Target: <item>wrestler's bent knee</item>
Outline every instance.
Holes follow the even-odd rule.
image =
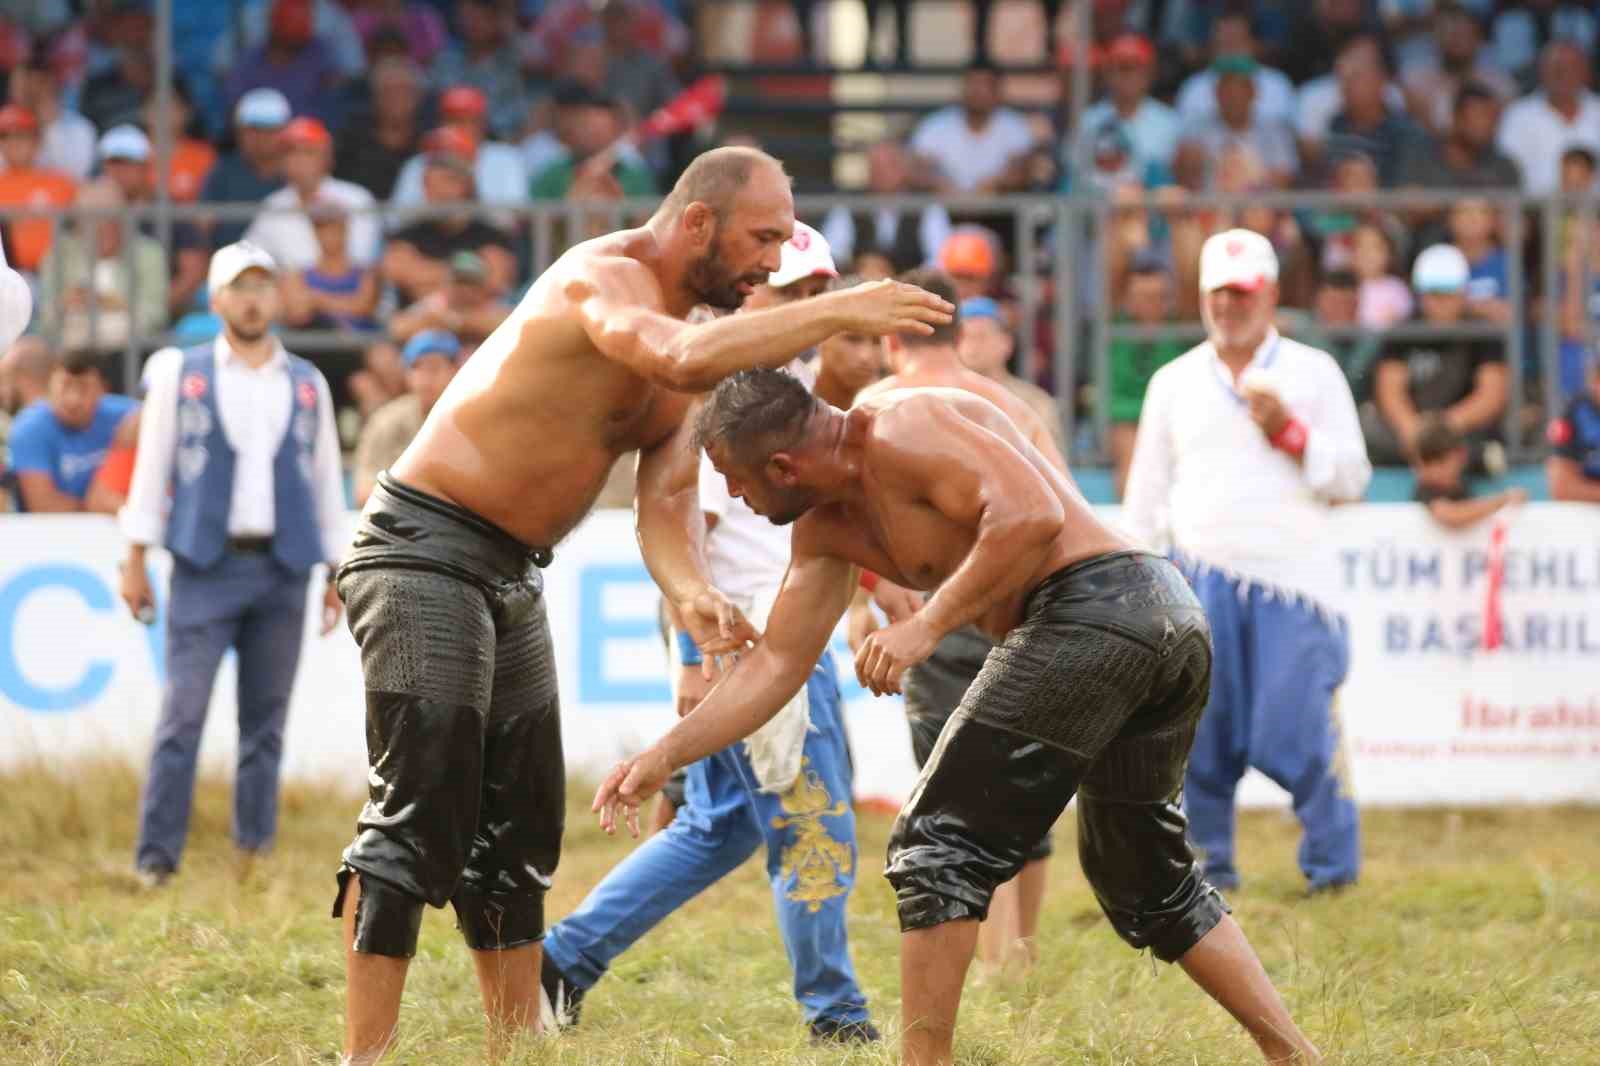
[[[424,901],[344,864],[337,873],[338,891],[332,910],[333,918],[342,917],[348,880],[353,876],[358,878],[360,893],[356,906],[352,947],[356,952],[399,958],[411,958],[415,954],[424,906]]]
[[[457,916],[457,925],[467,946],[475,951],[506,950],[541,941],[544,935],[544,892],[537,890],[527,890],[514,893],[487,893],[462,885],[456,892],[451,901]]]

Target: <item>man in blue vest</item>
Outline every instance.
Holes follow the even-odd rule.
[[[212,258],[208,278],[211,306],[224,325],[215,342],[157,352],[148,368],[136,464],[121,523],[130,545],[122,576],[122,598],[141,621],[151,618],[154,604],[144,558],[150,546],[165,546],[173,560],[167,615],[165,692],[142,804],[135,863],[142,881],[153,888],[169,879],[179,864],[189,824],[197,756],[217,668],[230,647],[238,656],[238,751],[233,835],[245,857],[269,848],[275,834],[279,771],[285,720],[302,642],[309,574],[317,564],[336,562],[347,536],[340,454],[328,384],[313,364],[286,351],[270,330],[281,310],[276,263],[263,249],[243,242],[221,247]],[[342,608],[330,581],[323,594],[322,633],[331,632]]]

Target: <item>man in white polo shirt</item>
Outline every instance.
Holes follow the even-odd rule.
[[[1497,147],[1519,165],[1525,194],[1541,196],[1558,192],[1561,158],[1567,149],[1578,144],[1600,153],[1600,97],[1589,89],[1588,59],[1582,49],[1568,40],[1555,40],[1546,45],[1539,63],[1540,89],[1508,106],[1501,117]]]
[[[1184,792],[1190,830],[1212,884],[1225,889],[1240,883],[1234,856],[1234,796],[1239,780],[1252,765],[1289,791],[1305,833],[1298,859],[1313,892],[1354,883],[1359,871],[1359,827],[1332,702],[1349,666],[1347,628],[1319,600],[1309,580],[1322,566],[1328,507],[1362,497],[1371,474],[1354,399],[1338,364],[1326,353],[1280,336],[1272,325],[1278,297],[1276,256],[1266,237],[1232,229],[1207,239],[1200,260],[1201,302],[1209,339],[1156,372],[1146,393],[1127,488],[1124,516],[1128,529],[1154,547],[1169,548],[1205,606],[1215,645],[1210,698],[1191,752]]]

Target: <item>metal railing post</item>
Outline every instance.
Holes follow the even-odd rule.
[[[1076,274],[1067,265],[1073,261],[1072,248],[1077,218],[1077,203],[1073,198],[1063,197],[1058,199],[1055,212],[1056,250],[1053,266],[1054,335],[1053,376],[1057,406],[1069,463],[1078,461],[1073,454],[1075,439],[1076,318],[1077,314]]]
[[[1018,332],[1018,358],[1022,367],[1032,367],[1039,315],[1037,245],[1033,213],[1030,205],[1017,205],[1012,213],[1017,258],[1016,271],[1019,281],[1020,328]]]
[[[1542,312],[1539,316],[1539,351],[1544,380],[1544,395],[1547,416],[1560,410],[1560,353],[1563,332],[1562,313],[1565,297],[1559,266],[1560,216],[1567,210],[1561,198],[1551,197],[1539,204],[1542,243],[1540,264]],[[1520,272],[1520,256],[1509,256],[1513,272]],[[1513,301],[1514,317],[1521,317],[1526,329],[1527,315],[1516,316],[1515,310],[1519,305]],[[1508,292],[1508,300],[1512,300],[1512,293]]]

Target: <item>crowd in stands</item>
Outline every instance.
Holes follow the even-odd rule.
[[[1237,224],[1269,236],[1280,258],[1284,331],[1332,351],[1354,385],[1374,461],[1416,465],[1461,447],[1469,474],[1497,473],[1548,424],[1549,445],[1595,477],[1594,419],[1582,414],[1595,372],[1592,339],[1600,308],[1600,248],[1581,209],[1562,209],[1555,290],[1541,291],[1546,234],[1536,214],[1519,215],[1503,196],[1593,195],[1600,149],[1600,17],[1590,5],[1550,0],[1092,0],[1090,41],[1068,31],[1077,4],[1041,4],[1059,77],[1051,106],[1016,96],[1017,78],[991,64],[990,3],[973,4],[976,49],[951,101],[864,145],[863,193],[961,198],[1048,192],[1104,204],[1103,222],[1073,233],[1039,233],[1044,262],[1069,257],[1082,320],[1110,308],[1105,381],[1083,330],[1058,330],[1047,312],[1024,322],[1018,295],[1027,287],[1052,309],[1049,277],[1019,277],[1013,226],[946,206],[828,211],[814,218],[842,268],[869,279],[938,264],[984,312],[971,316],[986,355],[1083,413],[1109,411],[1106,453],[1122,478],[1149,376],[1199,338],[1196,265],[1205,236]],[[69,359],[214,336],[204,277],[212,250],[245,237],[282,265],[286,326],[336,337],[327,369],[346,414],[340,425],[348,449],[380,408],[415,392],[406,382],[453,343],[455,366],[494,330],[529,281],[540,240],[518,210],[531,201],[581,203],[545,236],[544,254],[619,223],[616,202],[657,194],[692,153],[727,131],[633,144],[625,135],[697,72],[690,5],[657,0],[249,0],[232,12],[179,3],[174,84],[157,86],[150,0],[55,0],[0,6],[0,65],[8,78],[0,119],[0,206],[7,259],[34,284],[37,311],[21,364],[37,364],[39,343]],[[1431,205],[1279,207],[1259,196],[1281,190],[1450,192]],[[1540,330],[1558,332],[1561,410],[1543,410]],[[1052,353],[1059,334],[1077,338],[1079,381],[1054,381]],[[896,61],[912,64],[914,4],[894,4]],[[148,209],[163,199],[217,210],[162,219]],[[91,212],[73,225],[22,211],[71,207]],[[801,32],[810,32],[823,5],[795,4]],[[1075,109],[1071,88],[1085,69],[1094,96]],[[1558,493],[1577,484],[1563,466]]]

